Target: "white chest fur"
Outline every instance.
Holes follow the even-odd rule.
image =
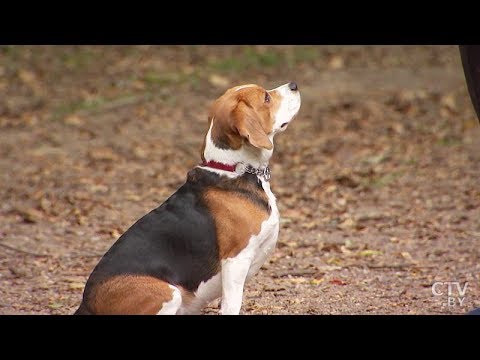
[[[252,236],[247,247],[238,254],[239,257],[250,257],[252,260],[248,274],[247,279],[256,274],[264,263],[273,252],[277,242],[279,230],[279,212],[276,203],[276,199],[270,188],[270,183],[262,180],[262,185],[268,197],[268,201],[271,209],[271,213],[268,219],[263,222],[259,234]]]
[[[225,259],[221,261],[222,269],[222,291],[221,314],[239,314],[242,302],[244,285],[245,281],[250,278],[258,272],[262,265],[273,251],[275,247],[278,236],[279,226],[279,215],[275,199],[268,182],[262,181],[262,185],[268,197],[271,210],[269,218],[262,223],[259,234],[251,236],[248,244],[239,254],[234,257]]]

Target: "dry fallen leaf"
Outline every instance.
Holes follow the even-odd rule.
[[[32,72],[28,70],[22,69],[20,69],[18,73],[19,78],[26,84],[29,85],[35,82],[36,82],[36,75]]]
[[[75,283],[70,283],[69,286],[70,289],[83,289],[85,285],[84,283],[77,283],[73,282]]]
[[[120,237],[121,236],[121,232],[120,232],[116,229],[114,229],[110,231],[110,234],[112,238],[116,239]]]
[[[447,94],[442,97],[440,101],[441,105],[451,111],[455,111],[456,109],[456,102],[455,98],[453,94]]]
[[[64,281],[70,283],[80,283],[84,281],[85,280],[84,277],[77,276],[75,277],[67,277],[63,278]]]
[[[318,285],[322,283],[324,280],[324,278],[320,278],[322,279],[312,279],[310,282],[310,284],[314,285]]]
[[[330,265],[341,265],[342,261],[340,258],[335,257],[331,257],[326,260],[326,263]]]
[[[148,157],[148,152],[143,148],[139,146],[136,146],[133,151],[134,155],[138,158],[140,159],[144,159]]]
[[[223,87],[228,87],[230,83],[230,80],[220,75],[215,74],[211,74],[208,79],[211,84],[218,87],[225,88]]]
[[[340,69],[344,67],[344,61],[343,57],[335,55],[336,56],[332,56],[328,64],[330,68],[330,69],[335,70]]]
[[[77,126],[81,126],[85,124],[85,120],[84,120],[79,116],[75,114],[71,114],[64,119],[64,122],[69,125]]]
[[[301,227],[308,230],[311,230],[317,227],[317,223],[315,221],[311,221],[311,222],[302,223]]]
[[[348,284],[340,279],[335,278],[335,279],[330,280],[329,283],[335,285],[339,285],[343,286]]]
[[[357,254],[360,256],[366,257],[380,255],[382,254],[382,251],[368,249],[366,250],[361,251]]]
[[[125,196],[125,199],[132,201],[140,201],[142,199],[141,196],[140,196],[136,194],[130,193]]]
[[[414,260],[409,252],[403,251],[405,252],[401,252],[402,257],[407,260],[411,262],[414,262]]]
[[[88,153],[89,156],[94,160],[101,160],[114,161],[118,160],[118,155],[114,152],[112,148],[108,147],[95,147],[97,148],[92,148]]]
[[[30,223],[36,223],[42,220],[43,218],[43,213],[40,211],[36,209],[32,208],[25,208],[21,206],[18,206],[14,208],[14,212],[15,212],[21,216],[25,222]]]
[[[343,230],[348,230],[355,229],[357,226],[357,222],[352,218],[348,218],[337,226]]]
[[[54,302],[52,304],[51,302],[48,306],[49,308],[54,309],[58,309],[64,306],[63,305],[63,304],[58,303]]]

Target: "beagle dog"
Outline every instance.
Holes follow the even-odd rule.
[[[300,108],[301,100],[297,84],[291,82],[271,90],[252,84],[238,86],[228,90],[211,105],[208,121],[208,130],[203,143],[201,155],[203,162],[188,172],[186,183],[161,205],[141,218],[122,235],[104,255],[88,278],[81,303],[75,314],[199,314],[208,303],[221,297],[221,314],[240,314],[245,282],[257,273],[276,246],[279,229],[279,215],[275,197],[270,189],[270,171],[268,165],[274,148],[273,141],[275,135],[285,130]]]

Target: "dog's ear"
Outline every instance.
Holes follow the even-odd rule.
[[[257,112],[242,101],[237,106],[233,111],[233,126],[243,138],[247,140],[251,145],[255,147],[269,150],[273,149],[273,145],[264,129],[262,127],[260,121],[260,116]]]

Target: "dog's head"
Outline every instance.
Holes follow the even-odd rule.
[[[271,90],[267,90],[260,86],[251,84],[234,87],[228,90],[212,104],[209,114],[209,130],[206,137],[203,149],[207,158],[207,152],[212,153],[213,149],[208,149],[210,141],[215,149],[239,151],[243,149],[251,154],[256,151],[273,151],[273,135],[285,130],[290,122],[298,113],[301,102],[297,85],[291,82]]]

